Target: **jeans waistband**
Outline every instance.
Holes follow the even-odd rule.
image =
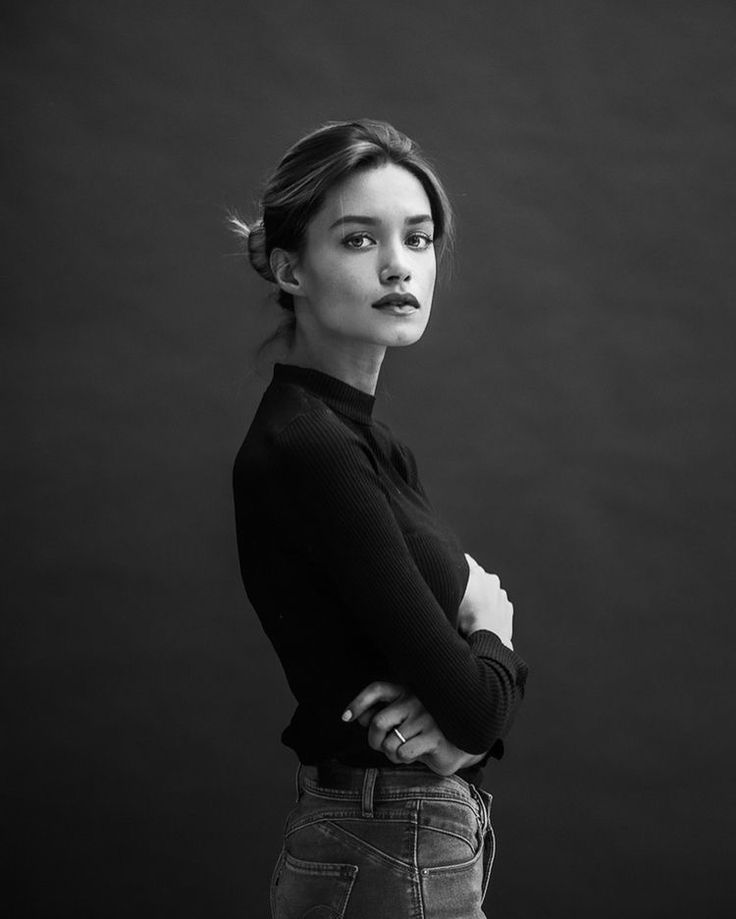
[[[439,784],[445,780],[421,764],[413,766],[399,767],[386,766],[380,767],[349,766],[335,759],[320,761],[316,766],[316,776],[320,785],[343,790],[358,790],[362,787],[365,774],[370,770],[376,773],[382,785],[390,785],[394,787],[413,787],[421,783],[428,781],[434,784]]]
[[[364,816],[372,815],[374,800],[393,799],[418,795],[424,797],[450,799],[471,803],[479,809],[483,823],[487,820],[491,795],[476,788],[458,776],[440,776],[421,764],[407,767],[371,767],[349,766],[335,760],[327,760],[314,765],[300,764],[297,773],[297,800],[303,786],[318,794],[361,802],[361,811]]]

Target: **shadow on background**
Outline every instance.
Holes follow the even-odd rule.
[[[727,3],[532,3],[521,5],[309,4],[267,4],[17,3],[4,7],[4,71],[13,104],[4,195],[12,307],[4,309],[3,355],[12,402],[4,476],[10,525],[5,554],[10,678],[15,709],[5,794],[11,807],[16,916],[266,916],[269,877],[293,793],[294,756],[278,742],[293,705],[279,667],[238,582],[230,491],[230,465],[267,380],[254,366],[254,349],[275,323],[265,284],[245,266],[223,224],[228,206],[249,214],[263,176],[295,138],[328,119],[384,117],[420,141],[436,161],[458,207],[459,245],[452,276],[439,290],[431,329],[419,347],[388,355],[375,411],[415,448],[430,496],[484,567],[500,573],[516,606],[516,646],[532,667],[527,699],[502,762],[487,770],[500,849],[485,909],[504,918],[726,916],[735,904],[730,860],[733,741],[728,646],[732,637],[734,480],[733,249],[725,218],[734,209],[734,12]]]

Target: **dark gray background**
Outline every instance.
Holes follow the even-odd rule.
[[[8,528],[5,627],[14,718],[3,788],[15,875],[13,916],[265,916],[268,882],[285,816],[292,803],[295,760],[278,739],[293,706],[284,679],[238,581],[229,469],[269,374],[254,367],[254,349],[275,323],[265,284],[240,260],[223,223],[228,206],[250,214],[260,181],[291,142],[325,120],[365,116],[389,119],[424,145],[446,179],[459,216],[459,250],[423,343],[387,357],[375,412],[415,448],[427,489],[473,556],[501,575],[516,606],[516,646],[532,666],[527,698],[503,759],[486,774],[500,844],[486,910],[503,918],[726,916],[733,907],[733,720],[728,679],[732,628],[734,487],[733,279],[734,50],[736,15],[728,2],[392,3],[23,3],[4,5],[4,68],[11,109],[6,123],[5,274],[12,294],[3,311],[3,357],[10,403],[4,459]]]

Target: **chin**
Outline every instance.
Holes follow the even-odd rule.
[[[424,332],[424,328],[417,330],[407,330],[396,333],[390,342],[386,342],[388,347],[405,347],[413,344],[419,341],[422,337]]]

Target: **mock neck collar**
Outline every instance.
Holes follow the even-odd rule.
[[[339,379],[315,369],[276,362],[274,366],[273,379],[278,382],[295,384],[307,389],[318,397],[336,412],[364,424],[372,424],[372,411],[375,400],[374,396],[350,385]]]

